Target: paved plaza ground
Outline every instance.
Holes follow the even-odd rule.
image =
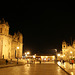
[[[67,73],[62,70],[57,64],[51,63],[45,63],[41,64],[37,63],[39,64],[35,63],[37,64],[26,64],[21,66],[17,66],[5,68],[0,68],[0,75],[67,75]]]

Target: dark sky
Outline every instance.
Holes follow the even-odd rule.
[[[10,26],[10,34],[14,34],[12,33],[19,31],[23,34],[24,38],[23,39],[24,47],[24,51],[29,50],[30,50],[31,53],[43,52],[44,53],[46,51],[53,49],[58,49],[58,51],[62,51],[61,50],[62,41],[65,40],[66,40],[69,44],[72,36],[72,40],[74,40],[75,38],[75,4],[70,2],[66,3],[68,2],[23,2],[19,1],[21,2],[13,2],[5,3],[7,2],[1,3],[0,7],[1,7],[0,15],[0,19],[3,18],[7,21],[8,21],[8,22]]]

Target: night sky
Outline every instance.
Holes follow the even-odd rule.
[[[75,4],[70,2],[66,3],[68,2],[23,2],[19,1],[17,2],[1,3],[0,8],[1,8],[0,11],[0,19],[3,18],[7,21],[8,21],[10,28],[10,34],[14,35],[12,34],[15,32],[20,31],[23,35],[24,51],[30,50],[29,51],[32,53],[45,53],[47,50],[47,52],[53,49],[57,49],[59,51],[63,50],[61,49],[62,41],[65,40],[69,43],[71,42],[71,36],[73,41],[75,38]]]

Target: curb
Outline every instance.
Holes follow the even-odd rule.
[[[69,75],[72,75],[64,69],[62,67],[57,64],[59,67]]]
[[[17,64],[13,65],[10,66],[8,65],[6,66],[0,67],[0,69],[3,68],[5,68],[17,66],[26,65],[24,64]]]

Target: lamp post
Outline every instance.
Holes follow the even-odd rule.
[[[29,50],[28,52],[25,52],[25,56],[29,55],[30,54]]]
[[[62,57],[60,53],[58,54],[57,55],[57,59],[60,60],[61,60],[61,56]]]
[[[18,51],[17,52],[17,65],[18,63]],[[18,49],[19,51],[19,47],[17,47],[17,51]]]
[[[55,49],[56,54],[55,55],[55,60],[57,63],[57,49]]]
[[[30,53],[29,50],[28,52],[25,52],[25,60],[26,58]]]
[[[34,57],[33,58],[35,59],[36,58],[36,54],[32,56]]]
[[[33,55],[34,61],[35,64],[36,55],[37,54]]]
[[[29,50],[28,52],[25,52],[25,59],[26,61],[26,57],[30,54]],[[27,64],[28,62],[29,58],[28,60],[27,58]]]

